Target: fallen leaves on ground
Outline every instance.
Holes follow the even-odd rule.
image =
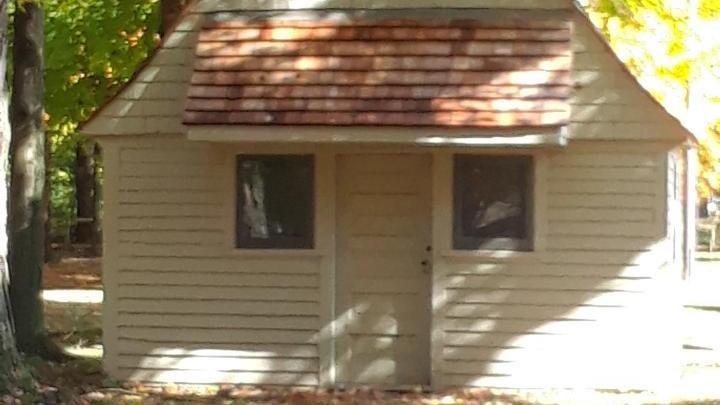
[[[528,402],[488,389],[467,389],[435,393],[424,392],[419,388],[402,392],[385,391],[377,388],[367,387],[344,390],[332,390],[308,388],[287,388],[235,385],[203,385],[197,386],[169,384],[164,385],[120,384],[107,378],[101,369],[99,361],[82,359],[61,364],[48,362],[34,362],[33,366],[38,384],[32,402],[48,405],[61,404],[77,405],[132,404],[152,405],[157,404],[281,404],[295,405],[316,404],[393,404],[449,405],[523,404]],[[26,392],[21,396],[0,398],[0,403],[24,405],[30,397]]]
[[[102,289],[101,270],[101,259],[96,257],[94,258],[86,258],[66,257],[56,261],[46,264],[43,273],[43,289]]]

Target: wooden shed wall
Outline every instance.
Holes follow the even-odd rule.
[[[312,256],[296,257],[234,256],[226,232],[232,217],[225,204],[235,190],[224,180],[233,178],[211,146],[183,141],[182,138],[114,141],[105,145],[106,181],[104,281],[106,294],[104,322],[106,365],[113,376],[124,379],[185,383],[248,383],[317,385],[319,364],[317,338],[320,327],[320,258]]]
[[[436,387],[451,386],[642,388],[659,386],[672,378],[680,343],[670,326],[676,323],[678,273],[672,265],[671,230],[667,226],[668,144],[628,143],[581,142],[560,150],[536,151],[535,214],[535,252],[480,253],[454,251],[449,247],[451,150],[426,150],[434,156],[434,208],[433,374]],[[106,363],[111,376],[147,381],[201,383],[219,382],[309,385],[332,381],[327,332],[332,323],[332,252],[322,247],[332,236],[333,228],[318,229],[321,250],[310,254],[290,255],[263,252],[247,255],[232,250],[233,166],[227,164],[228,149],[241,149],[188,141],[179,137],[118,138],[104,142],[107,168],[104,278],[107,295],[105,321]],[[324,208],[332,196],[320,191],[318,204]],[[332,208],[321,212],[333,217]]]
[[[569,134],[572,139],[593,140],[651,140],[670,139],[683,140],[688,132],[643,89],[632,75],[618,59],[586,17],[577,10],[574,14],[574,34],[573,53],[574,57],[573,78],[575,89],[571,102],[572,106]]]
[[[435,259],[434,328],[436,373],[441,375],[441,385],[517,387],[661,388],[676,376],[681,345],[677,334],[668,327],[678,321],[677,281],[680,273],[672,262],[672,251],[666,234],[666,169],[667,151],[647,145],[611,145],[600,143],[583,143],[540,159],[536,174],[536,251],[526,254],[481,256],[454,252],[441,254]],[[436,178],[437,214],[442,215],[447,192]],[[448,246],[449,234],[443,234],[442,223],[448,220],[435,218],[437,244]]]

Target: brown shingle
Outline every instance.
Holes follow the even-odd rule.
[[[515,19],[488,22],[473,20],[453,21],[439,19],[435,20],[331,21],[227,21],[208,24],[201,32],[196,51],[197,56],[186,108],[185,123],[189,125],[378,125],[401,126],[493,127],[562,125],[568,121],[571,84],[570,22],[562,20]]]
[[[242,56],[240,57],[222,57],[200,58],[196,60],[195,67],[196,71],[229,71],[280,70],[333,70],[337,71],[378,70],[444,70],[498,71],[517,70],[543,70],[552,71],[570,70],[571,58],[567,56],[521,57],[488,57],[480,58],[465,56],[440,57],[436,56],[402,56],[362,57],[355,56],[335,57],[304,56],[298,57],[262,57]]]
[[[481,40],[527,40],[562,41],[570,39],[570,30],[566,28],[545,30],[531,29],[504,29],[496,28],[490,29],[406,27],[340,27],[310,28],[306,27],[266,28],[256,28],[218,29],[207,29],[202,32],[199,39],[200,42],[227,42],[252,40],[257,41],[279,40],[288,41],[329,40],[351,40],[355,39],[374,40],[464,40],[470,39]]]

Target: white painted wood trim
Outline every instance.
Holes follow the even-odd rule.
[[[318,219],[321,212],[318,208],[319,201],[318,186],[319,177],[316,159],[315,231],[315,247],[311,249],[241,249],[236,247],[236,234],[237,214],[236,201],[237,197],[236,188],[236,156],[244,154],[311,154],[317,158],[316,150],[303,150],[280,148],[268,148],[260,150],[244,145],[233,144],[222,147],[218,145],[217,152],[223,168],[223,188],[225,192],[223,200],[224,211],[230,220],[225,222],[225,255],[232,257],[252,258],[275,257],[321,258],[331,253],[331,250],[323,249],[318,241],[320,237],[318,233],[319,227]]]
[[[653,221],[656,227],[656,234],[659,240],[664,240],[668,241],[672,236],[669,232],[669,220],[668,215],[670,208],[668,199],[669,195],[668,183],[669,157],[669,152],[665,151],[654,155],[657,164],[655,176],[655,188],[656,190],[654,211],[656,216]],[[665,254],[668,262],[673,256],[666,251],[658,254]]]
[[[445,324],[447,302],[446,291],[445,256],[441,253],[447,251],[451,248],[452,206],[452,153],[438,151],[433,154],[432,205],[433,266],[432,289],[431,338],[430,346],[431,350],[431,385],[434,390],[439,390],[445,386],[444,375],[443,346],[445,341],[444,322]]]
[[[694,266],[696,239],[697,196],[696,192],[698,164],[698,151],[696,145],[689,141],[683,148],[685,171],[684,188],[683,192],[685,196],[684,219],[684,245],[685,254],[683,278],[686,279],[692,276],[692,271]]]
[[[121,347],[119,343],[117,313],[118,306],[117,292],[117,277],[119,258],[118,252],[119,242],[118,210],[121,166],[120,155],[121,147],[117,144],[110,144],[102,143],[104,169],[103,176],[104,180],[103,195],[104,200],[103,213],[103,255],[102,262],[103,292],[104,290],[102,323],[103,329],[103,346],[107,349],[103,350],[103,363],[105,371],[111,376],[115,376],[119,374],[117,350]]]
[[[548,218],[547,212],[549,187],[548,182],[548,172],[549,160],[547,154],[538,154],[534,156],[533,191],[533,243],[533,249],[528,256],[532,259],[544,256],[546,251],[547,230]]]
[[[187,139],[194,141],[237,143],[247,142],[260,143],[270,143],[277,142],[300,143],[363,144],[371,143],[408,144],[422,146],[449,146],[515,148],[552,147],[561,147],[567,145],[567,139],[560,129],[552,129],[543,131],[535,130],[481,130],[429,128],[414,127],[408,128],[386,127],[338,127],[316,126],[299,127],[257,126],[204,126],[188,128]]]
[[[538,261],[539,256],[536,251],[523,251],[501,250],[455,250],[452,249],[440,252],[440,254],[443,258],[456,261],[459,260],[472,261],[489,260],[496,263],[503,262],[519,262],[528,263]]]
[[[319,384],[324,387],[333,387],[336,381],[336,363],[335,348],[337,333],[336,321],[335,278],[336,266],[335,262],[336,200],[336,166],[334,153],[328,152],[316,153],[315,170],[316,181],[315,226],[316,249],[324,253],[320,263],[320,314],[321,328],[319,334],[318,347],[320,367],[319,372]]]
[[[334,293],[335,319],[335,376],[336,384],[345,387],[351,384],[350,377],[350,363],[352,355],[352,350],[349,333],[349,327],[352,320],[348,308],[347,277],[344,271],[343,257],[338,254],[340,244],[345,243],[336,235],[340,235],[338,228],[339,224],[345,222],[342,215],[346,215],[346,210],[339,206],[345,203],[346,196],[339,194],[347,192],[341,183],[342,179],[340,174],[343,169],[340,154],[334,154],[335,186],[335,192],[334,201],[337,206],[335,210],[335,226],[333,230],[336,237],[333,255],[335,259],[335,289]]]
[[[537,261],[544,254],[546,247],[547,222],[548,158],[547,154],[540,151],[533,151],[533,187],[531,204],[533,210],[532,251],[500,250],[457,250],[452,248],[452,215],[453,205],[452,200],[453,192],[452,188],[453,180],[453,153],[435,154],[437,159],[450,159],[443,165],[449,165],[445,170],[449,172],[437,181],[442,181],[447,188],[444,192],[446,196],[439,196],[434,203],[441,207],[447,207],[442,213],[448,217],[443,219],[442,227],[449,228],[438,245],[436,252],[442,257],[448,259],[478,260],[483,259],[490,259],[494,261],[517,261],[530,262]],[[514,151],[501,151],[494,153],[490,151],[483,151],[477,153],[491,155],[504,154],[508,155],[517,154],[528,154],[528,152]],[[460,153],[469,153],[466,149]]]
[[[236,205],[237,193],[235,160],[238,150],[218,148],[218,152],[220,155],[223,176],[223,188],[225,191],[223,198],[223,210],[229,220],[225,222],[225,249],[227,254],[242,256],[245,252],[236,249],[236,235],[237,213]],[[263,252],[256,251],[255,254],[262,254]]]

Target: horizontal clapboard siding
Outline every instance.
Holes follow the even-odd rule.
[[[113,217],[115,228],[111,284],[114,305],[106,310],[112,324],[116,343],[107,346],[109,367],[117,378],[154,382],[223,383],[315,385],[318,381],[319,361],[317,334],[321,327],[319,259],[314,257],[248,257],[234,255],[228,243],[228,198],[233,192],[227,189],[227,170],[214,148],[185,141],[178,137],[144,142],[119,142],[118,167],[107,167],[108,171],[116,175],[116,199],[106,214]]]
[[[595,140],[642,139],[646,140],[669,139],[681,140],[688,132],[650,96],[624,67],[608,46],[604,44],[600,34],[593,32],[592,24],[583,16],[576,14],[574,21],[575,33],[573,37],[573,70],[572,79],[575,91],[571,99],[571,123],[568,128],[570,137],[574,139]]]
[[[651,358],[667,340],[657,337],[663,333],[663,320],[656,313],[669,307],[663,298],[672,293],[667,282],[661,277],[669,259],[665,230],[665,166],[663,154],[655,152],[605,152],[590,145],[571,147],[567,150],[548,156],[543,189],[539,198],[545,205],[541,222],[543,244],[541,250],[523,258],[446,257],[436,269],[442,271],[444,304],[442,308],[443,344],[438,354],[443,358],[443,384],[461,386],[526,387],[569,384],[591,388],[627,386],[645,386],[667,368],[654,360],[639,360],[644,356]],[[617,364],[627,364],[636,373],[644,374],[647,379],[629,378],[625,371],[618,372]]]

